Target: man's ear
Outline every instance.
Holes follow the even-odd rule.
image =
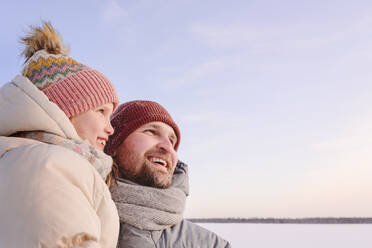
[[[112,155],[112,157],[115,157],[117,155],[117,151],[115,150]]]

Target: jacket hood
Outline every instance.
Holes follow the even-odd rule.
[[[9,136],[15,133],[23,131],[45,131],[66,138],[80,140],[80,138],[75,129],[63,111],[58,108],[58,106],[53,103],[33,84],[26,78],[22,76],[16,76],[11,82],[4,85],[0,88],[0,153],[0,157],[6,152],[16,147],[30,143],[37,142],[26,139],[11,137],[1,137],[2,136]]]
[[[180,160],[178,160],[173,176],[172,180],[172,184],[171,187],[173,187],[178,188],[184,192],[187,197],[189,194],[189,175],[188,168],[187,164],[186,164]]]
[[[76,139],[80,139],[75,129],[63,111],[58,108],[58,106],[53,103],[33,84],[26,78],[22,76],[16,76],[11,82],[6,84],[0,88],[0,136],[8,136],[21,131],[43,131],[55,134],[65,138]]]

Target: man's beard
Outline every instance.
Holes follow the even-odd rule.
[[[119,164],[120,177],[126,179],[130,180],[137,183],[141,185],[152,187],[165,189],[170,187],[172,182],[172,178],[175,167],[169,156],[167,160],[170,164],[166,167],[167,172],[157,169],[156,165],[146,159],[149,154],[153,155],[167,156],[166,152],[160,151],[151,151],[146,153],[143,160],[141,169],[137,175],[131,170],[126,168],[127,166]],[[162,165],[157,165],[160,166]]]

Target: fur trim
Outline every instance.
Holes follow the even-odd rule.
[[[30,26],[30,31],[25,37],[21,39],[21,42],[26,45],[25,49],[22,53],[26,58],[26,62],[34,54],[38,51],[43,49],[47,52],[51,54],[57,54],[68,55],[69,51],[68,47],[64,45],[60,36],[54,29],[50,22],[43,22],[42,27]]]

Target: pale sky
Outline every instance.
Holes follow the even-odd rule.
[[[30,25],[40,25],[41,20],[51,21],[70,49],[70,56],[79,61],[102,72],[115,84],[121,102],[137,99],[155,100],[167,108],[181,129],[180,159],[190,166],[190,192],[185,213],[185,217],[329,217],[372,216],[372,1],[266,1],[175,0],[79,1],[61,1],[6,1],[1,4],[0,27],[0,85],[9,81],[22,70],[23,59],[20,55],[23,47],[18,41]]]

